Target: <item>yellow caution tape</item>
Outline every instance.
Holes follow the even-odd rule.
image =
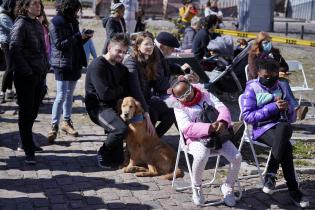
[[[315,47],[315,41],[308,40],[304,40],[291,38],[287,38],[279,36],[271,36],[272,41],[275,42],[287,44],[298,45],[302,46],[306,46]],[[238,31],[228,30],[221,29],[217,29],[214,31],[221,34],[235,36],[245,38],[256,38],[256,34],[255,33],[251,33]]]

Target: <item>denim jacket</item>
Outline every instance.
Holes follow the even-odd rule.
[[[3,9],[4,8],[0,7],[0,43],[4,43],[9,44],[10,42],[10,33],[13,25],[13,21],[11,17],[4,13],[3,14]]]

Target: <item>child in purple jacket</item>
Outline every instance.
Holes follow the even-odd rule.
[[[292,147],[290,140],[292,132],[291,122],[294,122],[296,118],[295,110],[291,100],[288,100],[287,88],[286,90],[279,81],[279,64],[275,60],[267,58],[269,59],[258,59],[256,62],[256,66],[258,70],[258,78],[250,81],[247,84],[242,102],[242,116],[245,122],[253,126],[253,139],[269,145],[272,149],[272,155],[268,164],[263,191],[268,194],[274,193],[276,176],[280,164],[281,164],[283,172],[289,191],[290,197],[294,204],[302,208],[306,207],[310,204],[304,197],[302,193],[299,189],[295,174],[293,162]]]

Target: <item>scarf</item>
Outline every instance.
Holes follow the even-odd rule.
[[[183,106],[189,107],[193,106],[197,104],[201,101],[202,95],[201,91],[198,89],[194,87],[193,88],[194,94],[194,98],[190,101],[181,102]]]

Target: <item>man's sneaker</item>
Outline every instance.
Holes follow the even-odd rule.
[[[54,124],[52,124],[51,128],[52,126],[51,130],[48,134],[47,139],[50,144],[53,144],[56,138],[57,138],[58,130],[58,125]]]
[[[297,110],[297,119],[300,120],[304,120],[308,111],[308,107],[306,106],[300,106]]]
[[[201,186],[199,187],[194,187],[192,191],[193,192],[192,197],[193,203],[196,205],[200,206],[204,204],[205,202],[205,198],[203,194],[202,188]]]
[[[32,165],[36,164],[36,162],[35,155],[26,155],[25,158],[25,163],[28,164]]]
[[[276,184],[276,176],[273,174],[266,174],[265,177],[264,183],[263,192],[267,194],[271,194],[269,195],[273,194]]]
[[[78,136],[78,132],[74,129],[73,124],[71,120],[65,120],[62,122],[61,129],[62,131],[69,135],[76,137]]]
[[[302,192],[298,189],[297,190],[293,190],[289,191],[289,194],[292,201],[296,206],[301,208],[305,208],[309,206],[309,201],[303,196]]]
[[[108,169],[112,169],[114,168],[113,164],[107,161],[106,160],[100,152],[101,151],[98,151],[97,156],[97,160],[98,164],[101,168]]]
[[[224,202],[227,206],[232,207],[236,205],[236,201],[235,196],[233,190],[233,188],[229,186],[229,185],[225,183],[226,184],[221,185],[221,191],[224,197]]]

